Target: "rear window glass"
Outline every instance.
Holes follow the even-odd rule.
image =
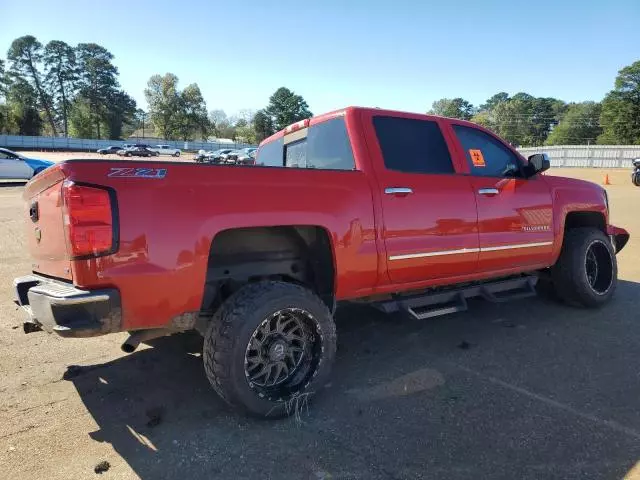
[[[265,144],[260,147],[257,155],[256,164],[262,166],[274,166],[283,167],[283,137]]]
[[[350,143],[343,118],[336,118],[308,127],[307,136],[299,140],[284,145],[282,138],[264,145],[258,149],[257,164],[267,166],[285,166],[291,168],[305,168],[339,170],[355,170],[355,164]]]
[[[374,116],[373,122],[383,156],[385,167],[389,170],[411,173],[440,174],[450,174],[455,173],[447,145],[437,123],[433,121],[383,116]]]

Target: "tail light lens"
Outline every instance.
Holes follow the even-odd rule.
[[[79,185],[67,180],[62,186],[63,194],[64,223],[67,230],[69,252],[72,258],[99,256],[115,252],[116,240],[114,233],[114,208],[109,190],[91,186]]]

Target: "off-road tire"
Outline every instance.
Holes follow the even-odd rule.
[[[617,263],[614,249],[608,237],[601,231],[595,228],[585,227],[572,229],[566,231],[561,252],[558,260],[551,270],[551,275],[555,291],[560,299],[572,305],[594,308],[599,307],[608,302],[613,295],[617,285]],[[587,271],[587,255],[591,248],[597,252],[599,268],[595,287],[590,283]]]
[[[275,418],[294,414],[305,408],[309,399],[325,385],[330,373],[336,350],[336,333],[333,318],[328,308],[314,293],[299,285],[275,281],[263,281],[246,285],[227,299],[213,317],[204,339],[203,358],[206,375],[214,390],[231,406],[257,416]],[[245,372],[245,359],[248,345],[257,328],[274,313],[290,308],[301,309],[308,313],[316,333],[314,337],[315,352],[312,361],[316,366],[290,394],[272,396],[252,387]]]

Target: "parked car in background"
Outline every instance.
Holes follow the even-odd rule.
[[[35,159],[26,157],[20,154],[4,148],[0,148],[0,178],[5,179],[23,179],[27,180],[32,178],[50,166],[54,165],[53,161]]]
[[[181,150],[176,148],[174,148],[169,145],[157,145],[148,148],[152,151],[158,152],[159,155],[169,155],[175,157],[179,157],[181,154]]]
[[[228,158],[232,155],[236,156],[235,155],[240,152],[239,151],[234,149],[232,149],[224,153],[221,154],[219,159],[219,163],[234,163]]]
[[[117,155],[126,157],[130,157],[134,156],[139,157],[154,157],[159,156],[158,152],[150,150],[149,148],[142,146],[136,146],[126,149],[118,150]]]
[[[239,163],[238,160],[242,159],[243,161],[247,161],[252,157],[248,157],[251,152],[254,152],[258,149],[254,147],[249,147],[241,149],[235,150],[229,153],[226,157],[226,163]]]
[[[223,161],[223,157],[229,154],[234,149],[220,149],[213,151],[205,153],[205,161],[213,163],[219,163]]]
[[[104,155],[109,154],[115,154],[120,150],[124,148],[121,146],[108,146],[110,147],[99,149],[98,148],[97,153]]]
[[[247,153],[242,153],[236,158],[235,163],[239,165],[256,165],[257,148],[245,149],[247,150],[251,150]]]

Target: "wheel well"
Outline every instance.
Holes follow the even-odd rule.
[[[606,223],[604,215],[599,212],[569,212],[565,220],[565,230],[584,227],[594,227],[606,233]]]
[[[305,285],[317,294],[332,310],[334,306],[334,262],[329,234],[324,228],[315,226],[272,226],[231,229],[218,233],[213,240],[210,249],[205,287],[202,306],[204,312],[214,312],[224,300],[244,284],[266,279],[281,280]]]

